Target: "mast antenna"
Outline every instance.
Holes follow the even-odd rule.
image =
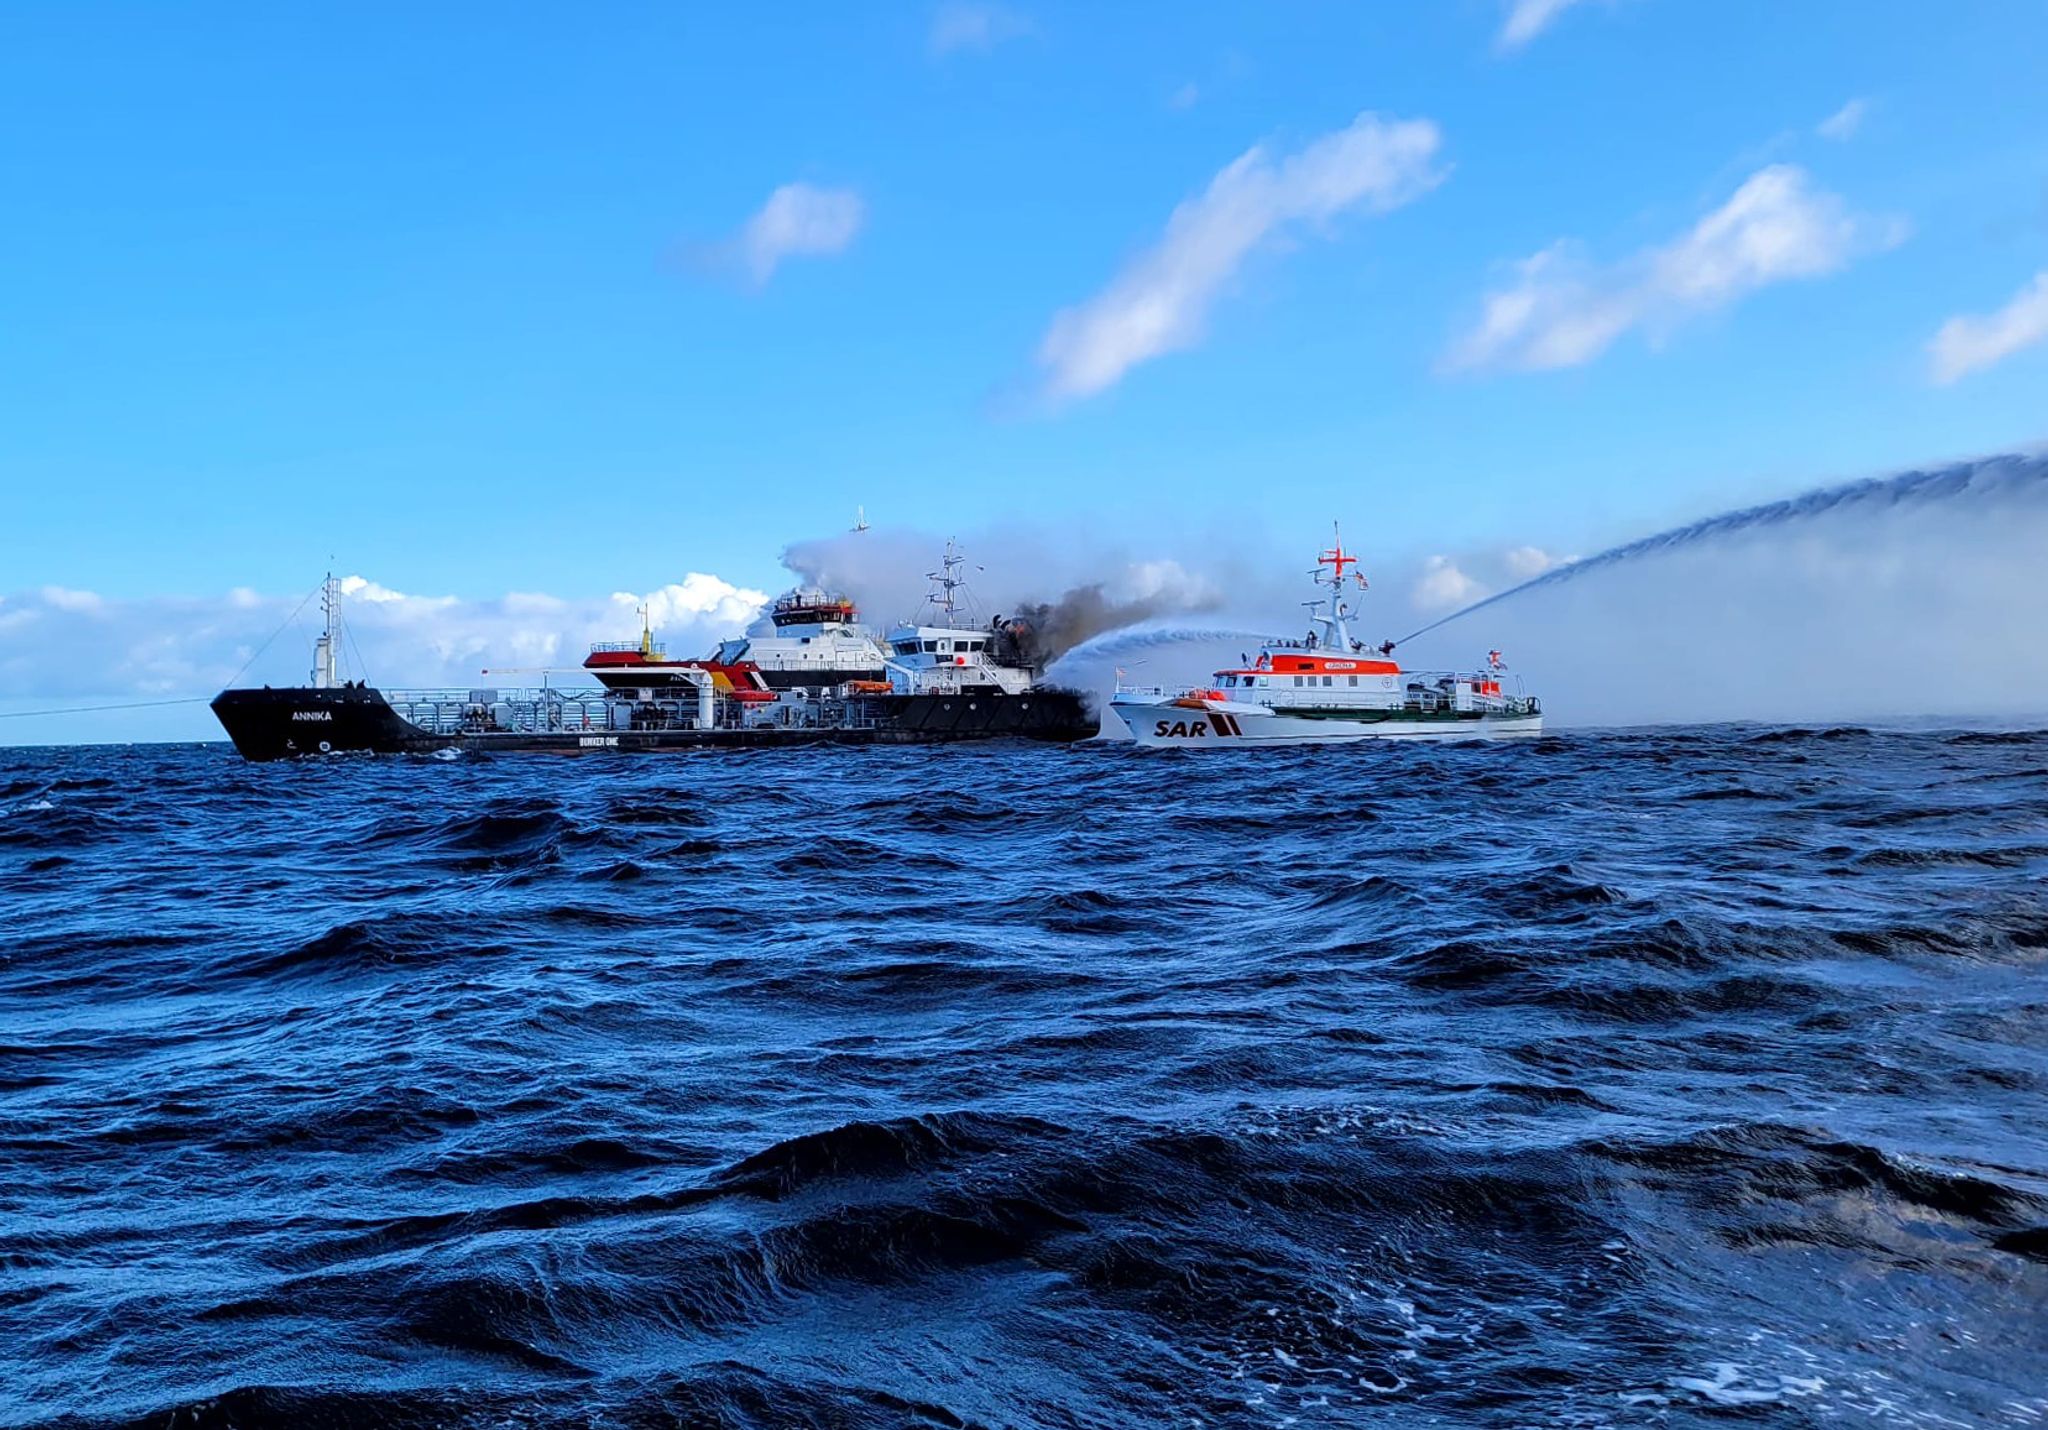
[[[338,652],[336,640],[336,625],[340,603],[340,586],[330,569],[325,575],[321,588],[321,602],[323,614],[323,632],[315,641],[315,659],[311,682],[317,688],[332,688],[338,685]]]
[[[940,570],[926,573],[931,586],[927,594],[927,603],[945,616],[950,625],[954,618],[959,601],[955,593],[969,584],[956,573],[966,560],[960,552],[955,539],[949,538],[942,556]]]

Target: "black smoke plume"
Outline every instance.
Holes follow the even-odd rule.
[[[1212,608],[1213,598],[1191,607],[1180,593],[1158,593],[1137,599],[1117,600],[1109,596],[1100,582],[1072,587],[1052,601],[1025,601],[1014,604],[1008,614],[997,617],[998,657],[1010,663],[1041,671],[1072,649],[1095,636],[1162,615]]]

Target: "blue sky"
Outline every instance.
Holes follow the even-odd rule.
[[[1490,0],[1249,6],[1089,5],[747,5],[12,5],[0,20],[0,484],[0,594],[57,587],[115,602],[303,591],[328,561],[404,592],[599,597],[713,573],[743,590],[775,588],[784,544],[844,527],[859,503],[875,522],[962,532],[1018,521],[1144,544],[1223,530],[1291,551],[1341,515],[1369,548],[1410,553],[1524,545],[1579,552],[1689,517],[1824,482],[2048,437],[2048,205],[2048,9],[2022,4]],[[1087,341],[1092,377],[1077,381],[1057,355],[1063,313]]]

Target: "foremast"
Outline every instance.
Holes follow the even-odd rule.
[[[926,597],[926,606],[943,619],[934,623],[951,628],[957,625],[959,607],[966,602],[957,594],[969,583],[957,573],[966,562],[955,539],[949,538],[942,554],[939,570],[925,573],[930,584]]]
[[[1331,548],[1319,555],[1317,566],[1309,573],[1319,587],[1327,587],[1331,594],[1303,604],[1310,612],[1312,625],[1322,625],[1327,633],[1326,645],[1338,651],[1347,652],[1361,648],[1349,633],[1347,621],[1352,612],[1342,599],[1346,584],[1346,568],[1359,565],[1361,559],[1343,550],[1339,525],[1333,521],[1333,542]],[[1362,592],[1370,587],[1363,571],[1351,571],[1350,578]],[[1325,605],[1330,609],[1328,614],[1321,613]]]
[[[327,689],[339,686],[338,669],[337,622],[341,596],[340,584],[330,570],[325,576],[321,589],[321,602],[324,620],[322,634],[316,638],[311,683],[315,688]]]

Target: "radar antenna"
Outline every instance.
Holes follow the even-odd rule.
[[[956,573],[966,563],[955,539],[949,538],[943,553],[939,571],[925,573],[931,584],[926,597],[927,604],[945,617],[949,625],[955,621],[957,609],[965,600],[955,594],[969,583]]]

